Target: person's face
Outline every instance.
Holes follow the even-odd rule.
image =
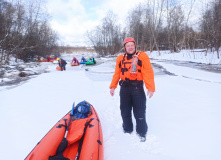
[[[125,48],[127,53],[130,54],[131,54],[135,53],[135,46],[134,42],[129,42],[125,44]]]

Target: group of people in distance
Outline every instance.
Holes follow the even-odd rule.
[[[80,63],[81,62],[93,62],[94,61],[93,58],[89,57],[89,58],[90,59],[86,60],[83,55],[80,62],[78,61],[76,57],[74,55],[73,58],[71,62],[71,63],[75,63],[75,64],[79,65]],[[66,70],[66,66],[67,62],[63,59],[61,58],[57,58],[58,63],[61,68],[61,71]]]
[[[53,59],[52,56],[48,56],[47,59],[48,63],[49,62],[52,60],[56,60],[57,58],[56,54]]]
[[[82,62],[93,62],[93,58],[89,57],[89,58],[90,59],[86,60],[83,55],[80,62],[79,62],[75,56],[74,55],[71,63],[77,63],[79,65],[81,61]]]
[[[46,58],[40,59],[43,57],[38,56],[37,59],[38,62],[43,62],[41,61],[46,62],[54,62],[52,61],[57,60],[57,56],[55,55],[56,56],[51,57],[53,56],[49,56]]]

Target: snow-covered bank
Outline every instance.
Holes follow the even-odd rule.
[[[216,83],[220,83],[221,85],[221,74],[219,74],[211,72],[206,72],[203,70],[201,70],[193,68],[181,66],[176,65],[165,62],[157,61],[158,60],[153,60],[152,62],[162,66],[168,71],[173,74],[177,76],[181,76],[185,78],[196,79],[194,80],[209,82]]]
[[[5,65],[0,68],[0,86],[18,84],[27,80],[30,78],[34,77],[36,75],[50,71],[48,63],[50,62],[39,63],[41,62],[32,62],[28,63],[20,62],[20,63],[9,65]],[[22,73],[23,75],[23,76],[21,75]]]
[[[169,51],[160,51],[160,56],[159,53],[157,51],[151,52],[147,52],[150,58],[161,60],[174,60],[181,61],[192,62],[208,64],[217,64],[221,65],[221,59],[218,59],[217,57],[217,53],[215,52],[209,52],[207,53],[203,51],[199,50],[194,50],[196,51],[190,50],[183,50],[178,53],[175,53],[177,52],[172,53]],[[221,53],[220,56],[221,58]]]
[[[198,159],[205,160],[217,160],[221,159],[221,154],[219,150],[221,147],[221,127],[219,124],[221,120],[220,96],[221,92],[221,86],[219,78],[220,74],[203,71],[196,72],[195,69],[179,66],[162,63],[163,67],[178,76],[161,75],[156,74],[155,78],[156,84],[156,92],[153,98],[147,100],[147,114],[146,116],[149,127],[147,139],[145,143],[142,144],[134,131],[131,135],[122,133],[122,122],[119,107],[119,87],[117,88],[115,97],[111,97],[109,93],[109,86],[114,70],[115,63],[114,58],[101,58],[103,63],[93,66],[67,66],[67,71],[60,72],[55,70],[55,65],[48,62],[48,69],[50,72],[39,75],[23,84],[11,89],[5,87],[0,87],[0,125],[2,129],[0,133],[1,141],[0,147],[1,159],[13,160],[16,159],[24,159],[27,155],[38,142],[50,129],[56,122],[70,110],[73,102],[77,103],[85,99],[94,106],[100,118],[102,126],[104,141],[104,156],[105,160],[135,160],[139,159],[158,160],[194,160]],[[205,81],[196,80],[199,78]],[[188,76],[188,78],[183,77]]]
[[[0,86],[9,86],[11,87],[25,83],[29,78],[31,78],[35,77],[35,75],[41,74],[46,72],[50,72],[51,69],[49,68],[52,67],[57,66],[58,61],[50,62],[30,62],[26,63],[23,61],[18,59],[16,63],[15,60],[15,59],[12,55],[10,58],[9,64],[7,65],[0,65]],[[85,58],[92,57],[98,57],[97,53],[93,52],[94,53],[88,53],[76,52],[72,54],[61,54],[61,57],[64,59],[70,64],[73,57],[74,56],[78,58],[79,61],[83,55]],[[22,72],[23,76],[20,75]],[[52,65],[50,64],[54,64],[54,66]]]
[[[146,52],[152,60],[152,62],[157,63],[155,64],[161,65],[163,64],[159,61],[180,65],[189,66],[189,67],[204,70],[206,70],[210,72],[216,72],[221,73],[221,60],[216,58],[217,57],[216,53],[214,53],[208,52],[206,56],[205,57],[205,52],[196,50],[196,52],[193,52],[189,50],[183,50],[179,53],[172,53],[169,51],[161,51],[160,54],[156,51],[151,52],[151,53],[148,51]],[[16,85],[24,83],[27,79],[34,77],[34,76],[45,72],[49,72],[51,70],[48,67],[52,66],[50,62],[45,62],[41,63],[37,62],[25,63],[19,59],[17,64],[13,61],[15,60],[12,56],[9,65],[5,65],[0,68],[0,86],[11,85],[12,88],[14,83],[16,87]],[[61,54],[62,58],[63,58],[70,64],[71,61],[74,55],[79,61],[83,55],[86,58],[90,57],[94,57],[98,60],[98,64],[102,63],[103,61],[107,59],[107,57],[100,57],[95,53],[89,53],[75,52],[77,53],[69,54]],[[112,66],[116,65],[115,64],[115,58],[108,57],[110,58],[108,59],[113,61]],[[18,75],[22,72],[26,74],[25,78]],[[101,68],[102,72],[106,72],[105,68]],[[170,73],[165,70],[164,74],[165,73]]]

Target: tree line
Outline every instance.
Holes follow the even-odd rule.
[[[119,24],[118,17],[111,11],[108,12],[99,25],[92,30],[87,32],[87,37],[97,53],[101,55],[113,55],[120,52],[123,52],[123,40],[129,36],[135,38],[138,50],[151,51],[156,50],[160,55],[160,50],[169,50],[172,52],[178,52],[183,49],[195,49],[200,48],[206,51],[211,50],[217,52],[217,56],[219,59],[219,51],[221,44],[221,0],[213,0],[208,3],[203,4],[203,0],[201,3],[205,6],[202,11],[201,15],[196,19],[194,24],[189,23],[194,9],[196,0],[191,0],[187,7],[181,1],[173,0],[146,0],[145,2],[141,3],[128,12],[127,18],[123,24]],[[9,62],[9,58],[12,54],[16,59],[14,60],[20,59],[27,61],[36,56],[42,56],[44,57],[53,54],[58,54],[61,52],[69,52],[73,50],[73,47],[64,46],[60,46],[57,44],[58,36],[52,29],[49,24],[50,17],[42,7],[41,1],[28,0],[25,4],[20,0],[13,3],[4,0],[0,0],[0,64],[7,63]]]
[[[41,7],[41,3],[34,1],[28,1],[28,3],[22,4],[22,2],[18,0],[16,3],[12,3],[2,0],[0,0],[0,59],[0,63],[8,63],[10,55],[14,55],[16,57],[15,62],[17,59],[21,59],[27,61],[35,56],[42,56],[49,55],[52,53],[56,53],[58,48],[57,43],[58,38],[56,33],[52,30],[49,24],[49,16]]]
[[[193,28],[193,24],[189,23],[196,0],[191,0],[187,9],[187,4],[185,5],[175,0],[146,0],[146,1],[133,8],[129,13],[124,27],[121,26],[117,20],[117,16],[111,11],[108,12],[106,16],[102,19],[101,24],[92,30],[87,32],[87,36],[90,42],[98,53],[102,55],[115,54],[123,50],[122,44],[124,39],[129,36],[135,39],[139,50],[150,51],[157,50],[160,55],[160,50],[169,50],[172,52],[178,52],[183,49],[195,49],[200,48],[206,51],[214,49],[217,53],[219,59],[219,49],[221,45],[221,0],[214,0],[211,2],[206,4],[200,3],[205,6],[205,9],[195,22],[194,26],[198,26],[197,30]]]

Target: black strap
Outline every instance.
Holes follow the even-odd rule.
[[[64,124],[60,124],[57,126],[55,127],[58,128],[65,127],[65,131],[67,128],[67,119],[63,119],[65,122],[65,126]]]
[[[61,154],[58,155],[54,156],[49,156],[49,159],[47,160],[71,160],[65,157]]]
[[[95,119],[93,118],[92,118],[87,122],[85,124],[84,131],[83,135],[80,140],[79,142],[78,153],[76,158],[78,159],[76,160],[79,160],[82,147],[84,138],[85,137],[86,129],[89,127],[87,126],[91,127],[91,126],[90,122]]]
[[[128,70],[129,69],[125,67],[127,66],[124,65],[132,63],[130,62],[125,62],[125,57],[128,56],[127,53],[124,53],[123,60],[121,61],[121,65],[119,65],[119,67],[123,66],[121,69],[122,74],[123,76],[125,71],[126,73]],[[142,66],[142,62],[138,59],[138,63],[140,63],[137,65]],[[134,55],[138,55],[139,52],[134,53],[136,54],[132,54]]]
[[[120,80],[119,83],[120,86],[126,86],[130,85],[139,87],[143,87],[143,81],[134,80],[130,80],[127,78],[124,80]]]
[[[125,61],[124,63],[125,59],[125,58],[127,54],[125,53],[123,57],[123,60],[121,62],[122,65],[120,65],[124,67],[121,68],[122,75],[124,75],[124,72],[127,71],[128,71],[128,70],[125,65]]]

